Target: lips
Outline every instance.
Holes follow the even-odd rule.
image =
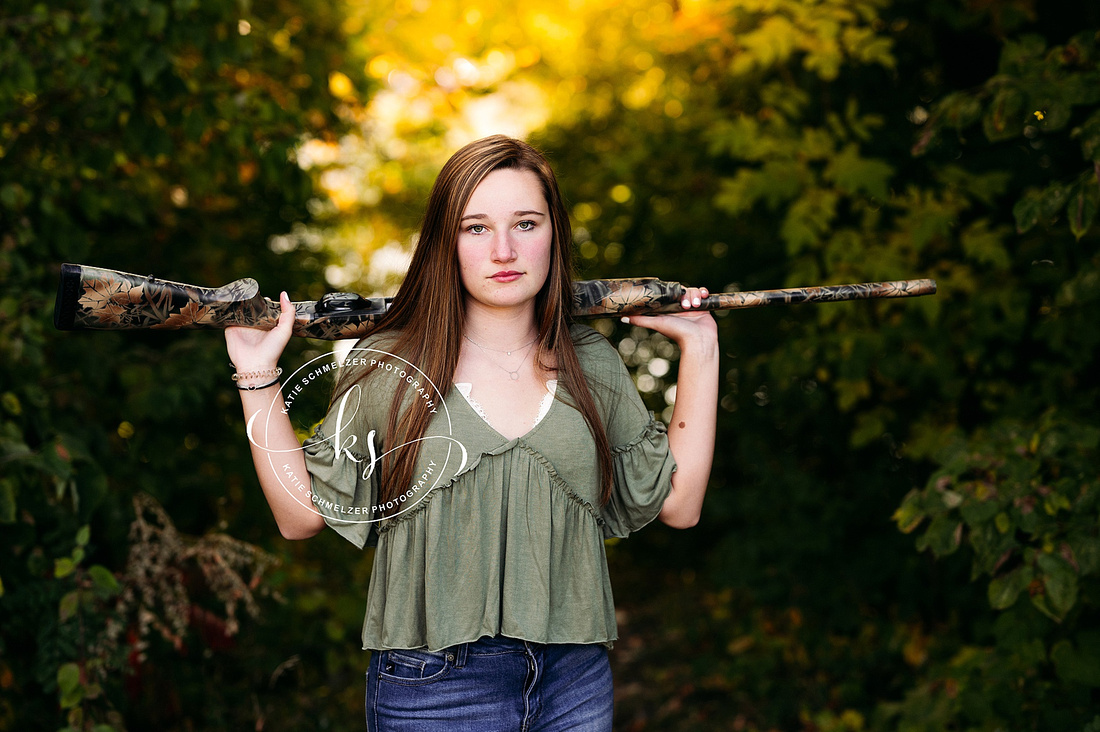
[[[491,276],[490,279],[497,282],[505,283],[514,281],[521,277],[523,273],[516,271],[499,271]]]

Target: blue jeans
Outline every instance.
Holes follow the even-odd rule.
[[[371,657],[366,686],[366,711],[368,732],[559,732],[565,730],[605,732],[612,730],[613,690],[607,650],[603,645],[557,644],[546,645],[497,636],[433,652],[418,650],[375,651]]]

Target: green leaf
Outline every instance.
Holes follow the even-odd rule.
[[[90,538],[90,526],[84,524],[78,531],[76,538],[76,543],[78,547],[84,547],[87,545]]]
[[[1066,211],[1071,231],[1079,242],[1091,226],[1097,213],[1097,192],[1094,186],[1081,185],[1076,187],[1068,202]]]
[[[1100,111],[1093,113],[1083,124],[1072,132],[1072,136],[1079,139],[1083,156],[1086,161],[1100,162]]]
[[[983,116],[983,132],[992,143],[1013,138],[1023,133],[1025,117],[1027,113],[1025,106],[1027,97],[1014,87],[1006,87],[1001,89],[996,93],[990,106]]]
[[[1042,190],[1040,197],[1040,215],[1043,220],[1050,221],[1060,214],[1070,197],[1071,188],[1061,183],[1055,183]]]
[[[14,523],[16,519],[16,512],[17,504],[15,487],[13,483],[5,479],[0,481],[0,523]]]
[[[980,118],[982,113],[982,105],[973,95],[959,92],[947,95],[937,106],[937,108],[947,124],[956,129],[964,129]]]
[[[990,230],[988,220],[982,219],[967,227],[960,236],[960,242],[967,257],[980,263],[987,264],[998,270],[1007,270],[1011,264],[1011,259],[1005,247],[1006,239],[1004,226]]]
[[[1022,75],[1027,74],[1032,65],[1040,62],[1046,51],[1047,45],[1046,41],[1042,36],[1034,34],[1027,34],[1006,40],[999,62],[999,70],[1001,74]]]
[[[64,595],[59,603],[59,618],[63,623],[73,617],[77,612],[79,608],[80,595],[79,591],[74,590]]]
[[[889,182],[894,170],[892,166],[878,159],[861,157],[857,144],[850,144],[835,156],[824,172],[825,178],[834,182],[840,190],[851,195],[862,193],[880,200],[885,200],[889,193]]]
[[[75,569],[76,565],[71,558],[65,557],[55,559],[54,578],[62,578],[72,573]]]
[[[917,549],[922,550],[928,549],[938,556],[946,556],[952,554],[960,545],[962,523],[947,513],[935,517],[924,534],[917,540]]]
[[[989,584],[987,593],[990,605],[993,609],[1002,610],[1009,608],[1016,602],[1021,591],[1028,587],[1033,578],[1033,570],[1026,566],[1021,566],[1004,575],[993,579]]]
[[[80,683],[80,670],[77,664],[69,662],[59,667],[57,674],[57,683],[61,698],[60,703],[63,708],[67,709],[76,706],[83,697],[83,690]]]
[[[159,35],[164,31],[168,18],[168,9],[164,4],[158,3],[154,3],[149,7],[148,16],[148,31],[150,35]]]
[[[923,493],[914,489],[909,492],[891,518],[898,524],[899,530],[907,534],[915,530],[926,516],[923,507]]]
[[[1060,640],[1052,646],[1050,656],[1059,677],[1063,680],[1082,684],[1093,687],[1100,687],[1100,636],[1095,632],[1084,631],[1077,634],[1076,645],[1067,639]]]
[[[1013,207],[1013,215],[1016,222],[1017,233],[1025,233],[1038,224],[1040,220],[1042,208],[1040,194],[1033,190],[1027,192],[1023,197],[1019,199]]]
[[[1074,605],[1077,599],[1078,587],[1077,574],[1071,565],[1062,557],[1051,554],[1043,553],[1038,556],[1037,561],[1050,609],[1061,618],[1065,616]]]
[[[1090,575],[1100,571],[1100,538],[1093,537],[1086,534],[1079,534],[1070,537],[1068,541],[1078,565],[1082,576]]]
[[[110,596],[115,594],[120,590],[120,586],[114,574],[101,565],[96,564],[91,566],[88,571],[89,575],[92,580],[94,588],[100,596]]]

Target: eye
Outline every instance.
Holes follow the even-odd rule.
[[[484,233],[486,231],[486,227],[482,224],[476,223],[467,227],[466,232],[477,235]]]
[[[536,222],[529,220],[525,220],[517,223],[517,228],[523,231],[529,231],[536,227]]]

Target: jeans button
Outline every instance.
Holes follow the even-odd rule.
[[[449,653],[445,657],[447,662],[454,662],[455,658],[454,654]]]

